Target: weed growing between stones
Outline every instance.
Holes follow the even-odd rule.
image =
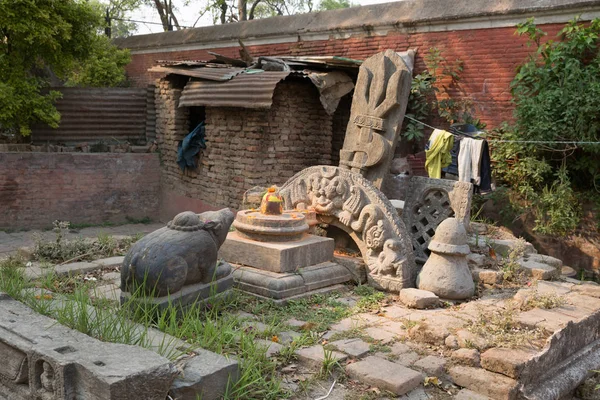
[[[527,297],[520,307],[521,311],[527,311],[535,308],[550,309],[562,306],[566,303],[566,299],[562,296],[557,295],[553,293],[543,294],[539,293],[537,290]]]
[[[106,234],[100,234],[96,240],[88,240],[81,238],[70,240],[66,240],[66,235],[69,231],[71,227],[69,222],[65,221],[54,221],[54,226],[53,231],[56,235],[54,241],[48,241],[44,240],[39,236],[35,237],[35,245],[33,256],[36,260],[58,263],[70,262],[88,260],[99,258],[123,255],[128,251],[132,244],[139,240],[140,236],[136,236],[118,239]]]
[[[519,306],[514,302],[508,301],[504,307],[496,310],[480,310],[476,320],[472,321],[467,328],[468,330],[484,339],[488,347],[503,347],[514,348],[523,346],[539,348],[543,347],[544,342],[548,335],[546,331],[540,328],[533,329],[521,326],[514,318],[519,312]]]
[[[375,290],[372,286],[360,285],[354,289],[354,294],[361,296],[356,305],[357,310],[362,312],[366,312],[378,310],[380,307],[382,302],[386,297],[385,293]]]

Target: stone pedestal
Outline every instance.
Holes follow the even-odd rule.
[[[299,269],[293,273],[279,273],[262,270],[256,268],[241,266],[235,269],[233,274],[237,287],[241,290],[262,298],[272,299],[274,302],[282,304],[290,300],[304,297],[319,293],[343,290],[344,286],[339,284],[353,280],[353,275],[351,271],[342,265],[332,262],[323,263]]]
[[[220,257],[232,263],[253,267],[262,270],[280,273],[295,272],[297,269],[333,260],[334,239],[306,234],[299,240],[284,242],[262,242],[245,238],[237,232],[230,232],[219,253]]]
[[[184,286],[181,290],[173,294],[159,297],[153,297],[149,296],[137,297],[134,302],[140,302],[157,305],[159,309],[163,310],[172,305],[178,309],[182,310],[195,305],[202,305],[215,300],[230,295],[230,290],[234,284],[234,279],[233,274],[227,272],[226,276],[220,277],[209,283],[198,283]],[[122,305],[131,302],[131,293],[127,292],[122,292],[120,296],[120,301]],[[219,270],[224,271],[231,271],[231,266],[227,263],[219,261]]]

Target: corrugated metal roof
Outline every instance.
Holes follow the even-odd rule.
[[[226,81],[243,72],[244,68],[228,67],[215,68],[211,67],[187,68],[174,66],[155,66],[150,69],[151,72],[160,72],[168,74],[173,74],[214,81]]]
[[[179,107],[200,106],[223,107],[233,107],[257,109],[269,109],[272,104],[274,90],[277,84],[288,76],[294,72],[274,72],[266,71],[261,73],[246,73],[238,75],[233,79],[226,82],[204,81],[192,81],[186,84],[179,102]]]

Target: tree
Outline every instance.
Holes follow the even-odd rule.
[[[322,11],[340,9],[358,6],[360,5],[351,1],[347,0],[322,0],[319,5],[319,10]]]
[[[50,78],[54,76],[62,80],[67,80],[77,68],[90,59],[101,46],[97,35],[102,26],[102,21],[96,10],[86,2],[81,0],[63,0],[59,1],[47,0],[0,0],[0,130],[17,132],[26,137],[30,132],[30,124],[42,121],[52,127],[57,127],[61,117],[52,103],[61,96],[58,91],[45,91],[49,86]]]

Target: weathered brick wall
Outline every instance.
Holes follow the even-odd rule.
[[[332,119],[320,105],[318,92],[308,80],[287,80],[279,83],[274,93],[273,104],[270,110],[256,110],[233,108],[206,108],[206,139],[207,149],[202,152],[198,169],[182,172],[176,163],[177,144],[188,131],[186,108],[177,109],[176,104],[181,92],[173,84],[161,79],[157,91],[157,134],[163,162],[163,191],[185,198],[198,199],[208,207],[228,207],[239,209],[244,191],[256,185],[282,184],[295,174],[308,166],[331,163]],[[197,207],[204,208],[199,202]]]
[[[471,29],[441,32],[404,33],[391,31],[384,35],[355,34],[350,38],[292,42],[252,46],[247,46],[251,54],[268,56],[283,55],[334,55],[359,59],[365,59],[378,52],[388,49],[403,51],[410,48],[418,50],[416,57],[415,74],[425,69],[424,57],[428,49],[435,47],[439,48],[446,59],[452,61],[459,59],[463,61],[463,68],[459,85],[448,87],[453,97],[471,99],[475,107],[476,116],[491,127],[495,127],[512,118],[513,107],[510,94],[510,83],[514,76],[516,67],[524,62],[533,49],[526,46],[524,38],[515,35],[515,26],[485,29]],[[226,56],[238,58],[239,46],[209,49],[150,53],[132,54],[132,61],[127,68],[128,76],[136,85],[144,86],[157,77],[156,73],[147,72],[148,68],[156,64],[156,60],[207,60],[213,58],[206,51],[215,51]],[[554,38],[556,34],[563,24],[543,24],[539,27],[548,33],[547,38]]]
[[[154,219],[158,212],[159,204],[160,166],[157,154],[73,153],[0,153],[0,229],[48,228],[54,220],[63,220],[75,223],[84,223],[97,224],[105,222],[127,222],[127,217],[138,219],[148,217]]]

